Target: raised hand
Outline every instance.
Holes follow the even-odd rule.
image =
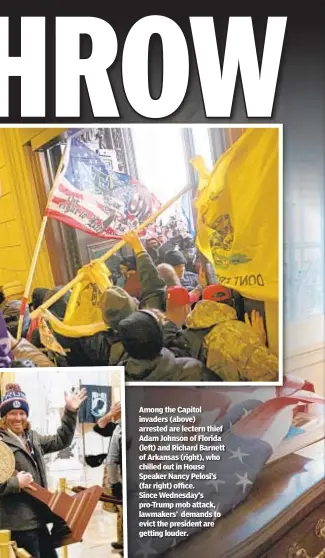
[[[68,410],[72,411],[76,411],[80,408],[83,403],[87,398],[87,391],[84,387],[80,391],[80,392],[68,394],[66,391],[64,395],[65,401],[65,405]]]
[[[102,418],[97,421],[97,423],[100,428],[104,428],[109,422],[119,420],[121,416],[121,403],[119,402],[111,406],[110,410]]]
[[[247,313],[245,313],[245,323],[250,326],[253,330],[259,337],[263,345],[266,345],[266,334],[264,326],[263,318],[262,318],[257,310],[252,310],[251,315],[251,321],[249,318]]]
[[[121,416],[121,404],[122,403],[118,402],[111,406],[110,412],[112,416],[113,420],[118,420]]]
[[[132,249],[135,253],[136,254],[144,250],[144,248],[140,239],[136,231],[132,230],[129,231],[123,235],[123,239]]]

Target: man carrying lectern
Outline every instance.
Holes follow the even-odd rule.
[[[17,384],[7,384],[6,391],[0,405],[0,441],[10,448],[15,460],[15,472],[6,482],[0,482],[0,529],[6,529],[11,531],[11,538],[35,558],[56,558],[57,556],[53,540],[46,525],[54,521],[53,517],[43,504],[32,496],[34,490],[33,481],[42,487],[47,488],[47,482],[44,455],[50,453],[59,451],[70,446],[75,432],[79,408],[88,396],[84,388],[79,393],[65,394],[65,407],[60,426],[55,435],[41,435],[32,429],[28,420],[29,412],[29,407],[26,395]],[[3,469],[6,464],[0,464]]]

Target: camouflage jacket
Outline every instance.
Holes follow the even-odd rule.
[[[206,334],[203,343],[206,353],[206,366],[217,374],[225,381],[248,381],[269,382],[278,380],[278,358],[270,352],[268,348],[262,344],[257,334],[245,323],[237,319],[235,310],[225,304],[209,301],[199,301],[187,318],[186,325],[190,331],[201,330],[205,328],[211,328]]]

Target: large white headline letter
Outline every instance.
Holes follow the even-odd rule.
[[[122,65],[122,74],[125,93],[130,104],[140,115],[150,118],[163,118],[173,113],[181,104],[186,93],[189,76],[189,58],[186,40],[180,27],[171,19],[163,16],[147,16],[135,23],[129,32],[124,45]],[[162,91],[159,99],[154,99],[150,96],[148,77],[148,60],[149,42],[152,34],[159,34],[163,45],[163,82]]]
[[[85,76],[92,109],[95,117],[119,117],[118,110],[106,70],[111,66],[116,57],[118,45],[115,32],[111,25],[101,19],[93,17],[56,17],[56,117],[80,117],[80,76]],[[90,35],[92,42],[92,52],[89,58],[80,60],[80,38],[81,34]]]
[[[266,30],[261,72],[259,70],[252,20],[250,17],[230,17],[222,73],[213,19],[212,17],[191,17],[190,21],[205,109],[207,117],[230,117],[237,74],[239,65],[248,117],[271,117],[283,46],[287,17],[269,17]]]
[[[21,17],[21,57],[9,57],[9,17],[0,17],[0,117],[9,117],[9,76],[21,76],[21,117],[45,117],[45,17]]]

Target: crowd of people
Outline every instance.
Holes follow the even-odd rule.
[[[91,366],[120,365],[125,367],[125,378],[126,382],[197,381],[236,382],[240,381],[269,382],[278,380],[279,359],[268,347],[264,318],[255,308],[249,313],[243,311],[242,297],[236,292],[218,283],[212,269],[203,265],[190,235],[180,234],[168,239],[159,235],[144,240],[133,230],[123,236],[131,256],[121,258],[117,257],[111,275],[112,286],[103,293],[99,302],[103,320],[108,329],[86,337],[72,338],[53,332],[64,353],[60,354],[43,346],[40,337],[39,331],[26,312],[22,339],[17,343],[15,339],[20,301],[0,301],[0,308],[5,319],[11,340],[12,362],[14,366],[22,365],[53,366]],[[32,294],[31,309],[36,309],[57,291],[59,287],[53,290],[36,288]],[[63,321],[70,294],[69,292],[50,308],[52,314]]]

